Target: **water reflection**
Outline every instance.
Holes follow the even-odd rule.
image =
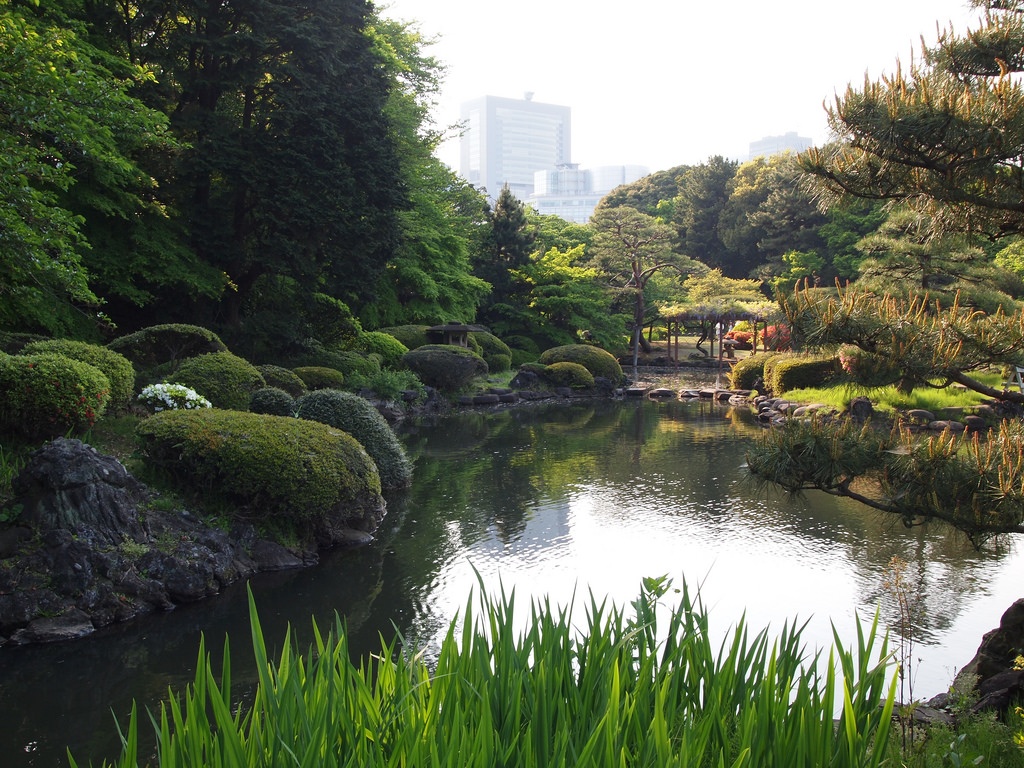
[[[481,576],[492,589],[499,581],[522,596],[548,595],[563,605],[586,589],[624,604],[634,597],[642,576],[666,574],[700,587],[715,626],[723,632],[744,613],[755,629],[796,617],[810,620],[806,639],[811,647],[831,642],[831,621],[845,637],[855,637],[854,612],[870,617],[879,606],[884,621],[896,625],[899,611],[884,585],[889,560],[897,554],[908,563],[906,577],[917,612],[917,691],[928,696],[946,687],[955,666],[968,662],[983,634],[1018,595],[1013,575],[1020,558],[1013,547],[978,553],[947,529],[905,529],[893,518],[820,494],[796,500],[752,484],[742,470],[745,446],[758,429],[744,411],[710,403],[628,401],[514,409],[494,414],[462,413],[441,421],[411,425],[401,435],[416,463],[413,487],[389,499],[389,514],[374,546],[330,555],[315,569],[264,575],[252,582],[269,642],[279,647],[289,622],[307,639],[310,615],[326,626],[336,611],[345,617],[354,651],[365,654],[378,648],[378,632],[390,637],[395,628],[427,645],[436,640]],[[5,765],[64,765],[64,744],[70,744],[79,759],[112,755],[118,746],[110,712],[125,716],[134,697],[145,707],[189,681],[201,632],[216,659],[226,634],[233,636],[234,675],[242,690],[252,682],[244,585],[220,598],[61,646],[0,650],[0,749]]]

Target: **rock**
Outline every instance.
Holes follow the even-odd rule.
[[[724,402],[729,400],[733,396],[733,392],[729,390],[716,390],[714,397],[715,401],[720,402]]]
[[[515,389],[520,390],[525,389],[534,390],[539,388],[541,383],[540,377],[536,372],[525,370],[520,370],[510,382],[510,386]]]
[[[874,413],[873,405],[869,398],[863,396],[859,396],[850,401],[849,408],[849,415],[854,421],[863,422],[873,417]]]
[[[303,560],[279,543],[261,539],[252,546],[250,553],[252,560],[260,570],[274,571],[298,568],[303,566]],[[371,534],[363,534],[373,540]]]
[[[641,397],[645,395],[648,390],[648,387],[636,386],[631,386],[625,389],[625,393],[627,397]]]
[[[958,674],[958,678],[964,675],[976,675],[979,680],[985,680],[1013,668],[1015,659],[1024,647],[1024,598],[1016,600],[1003,614],[998,627],[985,634],[973,659]]]
[[[906,412],[905,419],[912,424],[925,425],[935,421],[936,417],[932,412],[924,409],[911,409]]]
[[[27,627],[15,631],[9,639],[10,644],[17,645],[32,643],[54,642],[81,637],[95,632],[95,628],[89,616],[79,609],[72,608],[60,616],[52,618],[43,618],[32,621]]]
[[[986,419],[981,416],[972,414],[963,417],[963,423],[967,431],[972,432],[978,432],[985,431],[988,427],[988,423]]]
[[[490,405],[497,404],[501,401],[499,395],[490,393],[486,393],[482,394],[479,394],[472,397],[472,405]]]
[[[942,431],[947,429],[954,433],[959,433],[964,432],[966,428],[964,424],[958,421],[946,420],[935,420],[928,423],[927,428],[933,431]]]
[[[677,397],[677,392],[674,390],[666,388],[656,388],[651,390],[647,394],[648,397],[654,399],[667,399],[671,398],[673,399]]]

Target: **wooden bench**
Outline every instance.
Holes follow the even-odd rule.
[[[1011,374],[1008,380],[1004,383],[1003,388],[1006,389],[1016,388],[1022,393],[1024,393],[1024,366],[1014,366]]]

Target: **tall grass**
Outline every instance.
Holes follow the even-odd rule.
[[[895,682],[886,668],[886,642],[876,635],[877,621],[859,631],[853,651],[843,651],[838,639],[826,662],[805,656],[800,627],[786,625],[773,641],[764,630],[753,635],[742,620],[715,648],[705,607],[684,588],[679,603],[670,610],[659,604],[671,585],[666,579],[647,579],[629,614],[590,596],[583,628],[574,627],[572,606],[555,607],[545,600],[531,604],[527,629],[516,630],[514,593],[469,600],[460,619],[451,623],[433,665],[401,645],[400,637],[382,644],[379,655],[352,662],[341,619],[326,636],[313,624],[314,644],[300,655],[289,638],[278,661],[270,661],[251,592],[249,613],[260,681],[251,707],[233,709],[230,653],[226,648],[219,677],[201,644],[195,680],[179,698],[173,695],[152,720],[156,729],[158,764],[164,768],[247,766],[443,767],[686,766],[879,766],[886,756]],[[124,752],[114,765],[123,768],[139,765],[138,715],[134,710],[123,736]]]
[[[918,387],[909,392],[902,392],[894,386],[867,389],[846,384],[836,386],[790,390],[784,393],[784,397],[793,401],[823,403],[844,410],[855,397],[865,395],[870,398],[875,408],[882,411],[893,411],[899,409],[923,409],[931,411],[941,411],[947,408],[969,407],[987,401],[987,397],[974,391],[951,387],[936,388]],[[977,376],[991,386],[998,386],[1000,376]]]

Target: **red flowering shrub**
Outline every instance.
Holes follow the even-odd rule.
[[[779,351],[785,351],[791,349],[791,337],[790,328],[786,325],[781,324],[767,326],[764,332],[764,341],[768,349]]]
[[[110,381],[104,373],[92,365],[60,355],[43,353],[34,355],[0,356],[0,431],[22,434],[29,439],[49,438],[92,426],[106,409],[110,395]]]

